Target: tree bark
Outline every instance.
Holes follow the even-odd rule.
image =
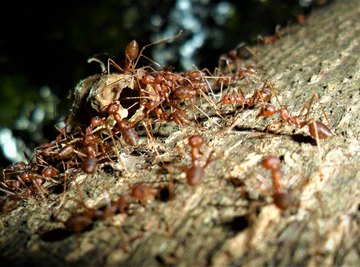
[[[288,126],[272,124],[273,132],[266,133],[266,128],[274,119],[257,119],[258,109],[246,109],[238,114],[232,130],[217,127],[215,122],[223,125],[235,118],[229,116],[223,119],[216,117],[203,121],[201,126],[188,126],[176,131],[166,128],[159,128],[159,139],[153,144],[161,153],[160,157],[148,151],[140,151],[127,157],[127,164],[134,166],[133,170],[121,175],[102,174],[90,175],[79,174],[76,179],[87,205],[96,207],[106,203],[103,192],[114,198],[127,190],[130,184],[144,182],[156,188],[164,187],[170,180],[174,180],[174,200],[164,201],[161,194],[146,205],[132,205],[130,215],[121,214],[94,224],[91,230],[68,236],[52,230],[64,227],[60,221],[66,219],[71,211],[80,205],[71,198],[78,198],[79,191],[75,186],[69,187],[63,207],[57,210],[59,203],[54,195],[46,199],[30,199],[8,214],[1,214],[0,256],[13,265],[60,266],[68,265],[85,266],[158,266],[167,265],[190,266],[220,266],[239,265],[254,266],[273,265],[330,266],[337,265],[360,266],[360,160],[359,156],[360,148],[360,1],[342,0],[314,12],[303,26],[295,25],[282,30],[280,39],[271,45],[260,45],[251,48],[255,56],[244,64],[255,64],[272,83],[278,95],[279,102],[286,103],[291,113],[298,114],[304,105],[317,93],[320,101],[313,101],[310,117],[325,122],[326,113],[337,136],[320,141],[318,147],[305,128],[298,129]],[[200,185],[194,188],[187,185],[182,171],[170,167],[168,172],[156,163],[167,160],[178,165],[189,164],[187,135],[200,132],[205,137],[204,158],[212,148],[214,153]],[[258,163],[266,155],[275,155],[281,158],[281,182],[300,203],[296,206],[282,212],[272,202],[270,172],[263,169]],[[180,157],[179,151],[183,151],[184,159]],[[272,102],[279,105],[273,97]]]

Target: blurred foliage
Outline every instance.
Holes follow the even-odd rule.
[[[142,46],[162,37],[173,34],[184,28],[183,36],[171,44],[164,44],[154,47],[154,54],[148,48],[145,54],[157,61],[161,61],[174,66],[179,70],[186,58],[179,56],[186,47],[184,43],[193,41],[197,34],[203,32],[201,41],[187,57],[194,61],[188,61],[199,67],[214,68],[220,55],[230,50],[242,42],[250,43],[255,41],[258,35],[273,34],[276,25],[285,25],[296,20],[296,15],[310,12],[312,0],[249,0],[245,1],[229,0],[185,0],[169,1],[114,0],[56,1],[9,1],[0,19],[2,29],[0,39],[0,127],[14,128],[18,117],[27,115],[21,110],[28,102],[46,108],[43,123],[48,123],[68,113],[67,95],[80,79],[101,71],[99,65],[95,63],[88,64],[87,59],[95,55],[104,54],[103,59],[111,54],[121,61],[124,48],[129,41],[136,39]],[[39,87],[48,86],[55,95],[61,100],[56,113],[48,105],[57,105],[56,97],[46,98],[39,97]],[[40,140],[25,133],[27,143],[39,144]],[[51,139],[57,131],[49,131],[47,127],[38,126],[38,130],[47,129],[46,138]],[[200,26],[196,31],[192,24]]]

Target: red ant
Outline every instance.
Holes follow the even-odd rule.
[[[311,99],[309,105],[305,105],[300,112],[299,115],[291,115],[285,104],[281,106],[277,109],[274,105],[270,104],[266,104],[262,106],[261,110],[257,117],[269,117],[277,113],[281,119],[281,124],[287,124],[292,125],[299,128],[302,128],[307,125],[309,129],[310,136],[318,142],[318,139],[322,139],[334,136],[335,135],[326,125],[319,121],[315,121],[314,119],[308,119],[308,117],[313,100],[316,97],[318,100],[318,95],[314,94]],[[307,108],[307,112],[305,115],[305,119],[301,121],[302,112]],[[325,116],[328,121],[326,114]],[[276,96],[277,101],[279,101]]]
[[[189,184],[193,186],[199,184],[204,174],[204,169],[206,168],[210,161],[213,150],[210,153],[204,165],[202,167],[199,160],[201,154],[200,153],[200,148],[203,144],[204,142],[204,138],[200,135],[193,135],[189,137],[188,142],[189,140],[189,145],[191,148],[191,158],[192,166],[187,169],[186,172],[186,179],[188,183]]]
[[[126,193],[120,196],[117,200],[109,202],[105,209],[99,209],[91,208],[85,205],[83,201],[81,201],[81,206],[83,207],[83,211],[72,214],[64,223],[63,221],[65,227],[72,232],[79,233],[85,230],[91,226],[95,221],[100,220],[104,220],[114,215],[118,212],[124,212],[126,208],[131,202],[131,196],[135,199],[140,201],[142,204],[146,205],[149,199],[155,196],[157,192],[150,187],[142,183],[139,183],[132,186],[130,193]]]
[[[17,202],[25,198],[26,196],[27,195],[19,194],[12,194],[11,192],[11,194],[3,196],[0,196],[0,213],[4,213],[5,214],[11,211],[16,208],[17,204]],[[0,190],[2,190],[1,187]]]
[[[225,62],[225,63],[228,68],[228,73],[232,73],[232,71],[230,68],[231,65],[235,70],[237,73],[239,70],[239,74],[244,71],[244,68],[240,69],[240,61],[243,59],[248,58],[252,56],[256,56],[254,52],[243,42],[239,43],[234,49],[230,50],[227,54],[220,57],[219,62],[218,69],[221,70],[225,69],[224,65],[223,67],[221,63],[221,62]]]
[[[157,193],[155,190],[143,183],[139,183],[134,185],[131,187],[131,196],[138,200],[143,204],[146,205],[149,199],[155,196]]]
[[[32,195],[36,190],[43,196],[48,193],[42,186],[45,180],[49,180],[53,182],[57,183],[53,178],[58,174],[58,170],[50,165],[46,165],[40,173],[39,167],[41,166],[41,163],[37,162],[32,163],[29,157],[25,154],[29,163],[27,164],[23,162],[18,162],[14,164],[9,168],[3,169],[3,177],[5,180],[2,183],[3,186],[10,189],[12,191],[23,191],[23,188],[26,188],[25,194]],[[7,176],[15,174],[17,180],[6,179]],[[38,157],[35,158],[38,160]],[[31,185],[28,184],[31,183]]]
[[[264,44],[272,44],[276,42],[276,41],[280,39],[280,28],[278,25],[275,29],[275,33],[274,35],[264,36],[259,35],[257,39],[258,39],[258,41]]]
[[[201,167],[200,160],[201,155],[200,151],[200,147],[204,144],[204,138],[200,135],[193,135],[188,138],[189,145],[191,148],[191,161],[192,165],[191,166],[187,166],[171,165],[184,171],[185,171],[186,179],[187,183],[192,186],[194,186],[198,185],[201,181],[201,180],[205,173],[204,169],[205,169],[210,162],[211,157],[213,153],[213,149],[210,153],[204,165],[202,166]]]
[[[219,103],[221,107],[225,105],[233,105],[238,104],[242,106],[242,110],[245,106],[251,107],[260,102],[264,103],[270,100],[272,96],[272,94],[271,90],[272,86],[269,80],[266,80],[261,90],[256,89],[251,97],[246,98],[243,93],[241,89],[240,90],[240,94],[225,94]]]
[[[295,200],[292,195],[282,188],[280,181],[281,176],[280,167],[280,162],[279,158],[272,156],[267,156],[262,159],[261,164],[264,168],[271,171],[272,176],[273,192],[272,196],[274,204],[280,209],[284,210],[289,208],[295,204]]]
[[[107,111],[107,113],[113,116],[114,120],[116,121],[117,125],[119,128],[119,132],[121,133],[124,140],[128,145],[132,146],[136,146],[138,145],[139,139],[138,135],[135,129],[134,128],[137,123],[137,122],[130,123],[130,122],[126,120],[121,118],[121,117],[117,112],[119,109],[119,105],[116,103],[112,103],[108,106]]]
[[[78,202],[83,209],[82,211],[73,213],[70,215],[66,221],[62,221],[67,230],[77,233],[84,231],[91,227],[94,222],[98,220],[104,220],[110,216],[114,215],[118,207],[113,206],[112,204],[117,202],[110,203],[105,209],[93,208],[89,207],[85,204],[81,192],[80,195],[81,200],[74,200]]]
[[[146,68],[146,67],[139,69],[135,69],[141,57],[145,57],[148,61],[154,62],[142,54],[146,48],[153,45],[170,40],[176,39],[183,33],[180,31],[177,35],[153,42],[142,47],[142,48],[139,53],[139,46],[136,40],[131,41],[126,47],[125,50],[125,68],[124,70],[110,58],[108,60],[108,74],[110,69],[110,65],[112,65],[121,71],[125,72],[130,72],[131,74],[135,74],[136,77],[141,79],[141,78],[144,74],[144,70],[142,69]]]
[[[186,116],[185,112],[181,109],[179,109],[175,108],[173,112],[169,115],[169,120],[171,120],[175,122],[177,124],[182,126],[190,123],[190,119]]]
[[[63,222],[65,227],[69,230],[76,233],[79,233],[85,230],[90,227],[93,223],[96,217],[95,214],[96,214],[95,210],[87,207],[84,207],[84,211],[72,214],[65,222]]]

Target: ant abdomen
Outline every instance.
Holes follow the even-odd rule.
[[[272,195],[273,199],[273,203],[280,209],[285,210],[295,205],[295,201],[294,197],[290,194],[286,192],[276,192]]]
[[[309,132],[312,138],[316,139],[318,137],[319,139],[323,139],[334,136],[335,135],[326,125],[321,122],[317,121],[312,121],[308,124],[309,130]]]
[[[90,156],[87,156],[83,161],[81,165],[81,168],[83,172],[89,174],[93,174],[96,170],[98,164],[98,160],[94,157]]]
[[[180,86],[174,91],[174,95],[175,95],[177,99],[183,100],[187,100],[193,98],[196,94],[196,90],[193,89],[185,86]]]
[[[198,185],[201,181],[202,177],[203,177],[205,172],[203,167],[194,165],[196,166],[194,166],[190,167],[186,172],[186,179],[188,184],[192,186],[194,186]]]
[[[64,223],[65,227],[69,230],[76,233],[79,233],[90,227],[93,223],[93,217],[85,213],[79,213],[81,214],[76,214],[69,217]]]
[[[134,60],[137,58],[139,51],[139,46],[136,40],[132,40],[127,46],[125,50],[125,54],[129,59],[133,61]]]
[[[42,172],[42,174],[43,176],[52,178],[53,177],[58,173],[58,170],[51,166],[47,166],[49,167],[45,167]]]
[[[137,146],[139,141],[139,137],[135,129],[133,128],[129,128],[121,131],[122,136],[124,140],[126,143],[127,144],[131,146]]]
[[[74,151],[74,147],[70,144],[69,144],[65,146],[59,150],[58,156],[60,159],[64,159],[70,157]]]

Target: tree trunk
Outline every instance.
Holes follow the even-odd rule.
[[[245,61],[244,65],[255,64],[273,84],[281,103],[285,103],[292,114],[298,114],[315,93],[320,99],[314,98],[309,116],[326,124],[325,113],[331,124],[330,129],[336,133],[334,137],[320,140],[318,145],[309,135],[307,127],[297,128],[276,123],[274,118],[255,118],[260,109],[246,109],[233,116],[213,117],[203,121],[201,125],[192,124],[176,131],[160,126],[158,137],[152,145],[160,151],[160,156],[145,150],[127,156],[126,163],[133,166],[133,170],[121,174],[77,175],[78,190],[72,182],[61,209],[56,196],[45,199],[29,199],[14,210],[1,216],[0,256],[13,265],[60,266],[68,265],[85,266],[156,266],[167,265],[190,266],[215,266],[238,265],[254,266],[271,265],[306,265],[311,266],[360,265],[360,160],[359,156],[360,148],[360,1],[342,0],[315,11],[304,26],[295,25],[282,30],[280,39],[273,44],[252,47],[255,62]],[[96,221],[91,230],[68,236],[63,232],[55,230],[64,227],[62,223],[79,204],[74,200],[81,192],[88,206],[98,207],[106,203],[104,191],[113,199],[129,189],[129,184],[144,182],[155,188],[162,188],[159,195],[146,205],[131,205],[129,215],[120,214],[103,221]],[[206,144],[202,149],[205,159],[211,149],[214,153],[200,185],[193,187],[186,184],[184,172],[170,165],[189,165],[187,135],[200,132],[206,139]],[[273,154],[281,159],[281,183],[299,203],[282,212],[273,203],[270,172],[258,165],[262,158]],[[174,190],[174,199],[167,201],[166,193],[173,192],[165,187],[171,179]],[[216,126],[231,122],[236,117],[232,130]],[[168,171],[159,165],[160,161],[169,162]],[[278,107],[278,102],[273,97],[272,102]],[[266,127],[270,124],[271,132],[266,132]]]

